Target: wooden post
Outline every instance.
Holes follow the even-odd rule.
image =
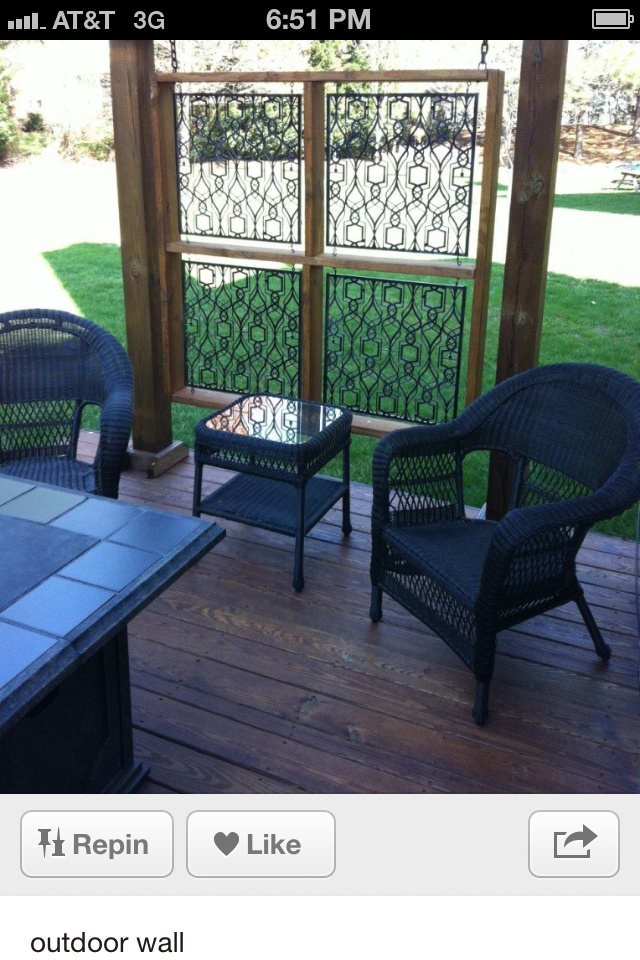
[[[479,229],[468,354],[466,397],[465,404],[468,405],[482,393],[482,387],[491,274],[495,217],[498,188],[498,178],[504,87],[504,75],[502,71],[490,70],[488,74],[487,89],[487,111],[483,152],[483,165]]]
[[[133,365],[135,388],[132,459],[134,465],[156,475],[187,454],[185,444],[172,444],[171,405],[169,393],[165,388],[165,372],[168,360],[162,322],[162,297],[165,284],[162,274],[162,262],[164,239],[159,167],[156,154],[157,100],[152,40],[110,40],[110,52],[115,154],[120,218],[122,267],[128,351]]]
[[[163,328],[166,332],[168,370],[165,366],[165,389],[169,396],[185,387],[185,343],[183,285],[183,261],[181,253],[168,252],[164,245],[162,252],[164,285],[162,303]],[[180,208],[176,151],[176,121],[174,103],[175,86],[165,84],[159,87],[158,104],[159,130],[159,167],[161,175],[162,211],[165,244],[180,240]]]
[[[325,85],[321,82],[305,82],[304,87],[304,145],[305,167],[305,254],[309,257],[316,257],[324,253],[324,235],[325,203],[324,192],[325,160],[324,137],[325,109],[324,105]],[[302,271],[302,343],[303,347],[302,368],[302,396],[306,399],[322,401],[323,367],[323,293],[324,271],[322,266],[304,264]]]
[[[496,383],[538,364],[545,295],[550,235],[554,200],[568,40],[523,40],[513,175],[496,374]],[[511,475],[504,457],[495,455],[491,459],[488,495],[487,516],[497,520],[510,507]]]

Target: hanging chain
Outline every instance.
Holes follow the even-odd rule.
[[[488,69],[486,61],[487,56],[489,48],[489,40],[482,40],[481,43],[480,54],[481,58],[477,68],[483,68]]]
[[[176,40],[170,40],[170,49],[172,72],[177,73],[178,71],[178,61],[176,44]]]
[[[332,252],[332,257],[337,258],[337,233],[334,232],[334,240]],[[335,91],[336,99],[340,94],[341,86],[342,86],[341,82],[336,82],[335,87]],[[338,160],[336,155],[334,169],[334,173],[338,173]],[[333,268],[334,276],[338,273],[335,266]],[[330,156],[327,156],[327,162],[330,166]],[[336,103],[336,111],[338,110],[337,101]]]

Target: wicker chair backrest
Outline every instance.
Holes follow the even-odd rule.
[[[554,501],[587,494],[599,489],[615,476],[616,482],[612,495],[619,499],[621,509],[625,509],[640,497],[640,383],[619,372],[595,365],[564,364],[537,368],[505,382],[478,400],[478,422],[469,439],[470,446],[507,451],[521,466],[516,504],[523,505]],[[474,405],[465,412],[471,415]]]
[[[0,314],[0,463],[33,456],[74,456],[81,411],[87,405],[103,406],[106,396],[106,377],[113,364],[120,361],[114,353],[120,349],[110,334],[83,318],[55,311],[31,310]]]
[[[105,395],[103,364],[100,357],[99,346],[85,327],[67,322],[39,321],[22,322],[0,320],[0,403],[16,403],[45,400],[76,399],[101,404]]]

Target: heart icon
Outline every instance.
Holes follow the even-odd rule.
[[[233,832],[226,834],[222,832],[217,832],[214,837],[214,842],[218,849],[227,857],[237,846],[239,841],[239,837],[237,833]]]

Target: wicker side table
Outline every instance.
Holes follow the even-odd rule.
[[[351,533],[349,491],[349,455],[352,415],[348,410],[335,406],[265,394],[243,396],[227,407],[197,424],[195,434],[195,463],[193,516],[203,513],[240,522],[295,537],[293,588],[298,592],[304,587],[303,566],[304,537],[337,501],[342,499],[342,530],[344,535]],[[237,471],[237,475],[208,497],[202,500],[202,476],[204,464]],[[317,475],[321,468],[342,451],[343,469],[341,479]]]

